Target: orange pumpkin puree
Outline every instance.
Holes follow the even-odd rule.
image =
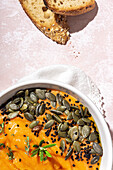
[[[26,119],[25,118],[23,113],[19,113],[23,118],[23,119],[19,117],[14,118],[9,121],[5,121],[4,128],[4,133],[0,133],[0,143],[4,143],[4,144],[12,149],[14,155],[14,159],[13,160],[9,160],[9,156],[5,153],[8,153],[8,149],[5,147],[6,148],[1,147],[0,150],[0,169],[3,170],[10,170],[8,169],[15,170],[66,170],[98,170],[100,166],[101,159],[95,164],[94,165],[90,164],[91,160],[92,159],[88,160],[84,156],[84,151],[83,149],[82,158],[84,160],[78,159],[80,160],[76,159],[75,160],[76,156],[75,152],[72,153],[73,159],[70,157],[66,160],[65,161],[65,157],[70,146],[70,144],[66,143],[67,150],[66,148],[62,156],[62,152],[60,148],[59,149],[61,140],[65,140],[65,138],[61,138],[59,141],[58,139],[58,135],[56,135],[56,137],[51,136],[51,134],[55,134],[53,129],[55,125],[52,126],[52,129],[49,136],[47,137],[44,133],[48,130],[43,128],[44,126],[42,128],[40,131],[38,137],[29,127],[29,126],[31,122]],[[46,150],[52,155],[52,158],[49,158],[45,161],[40,162],[40,158],[37,154],[33,157],[31,157],[31,151],[34,150],[33,145],[36,144],[38,145],[41,140],[44,139],[47,143],[43,144],[43,146],[48,143],[49,144],[52,144],[52,138],[57,140],[54,143],[57,145]],[[74,104],[80,108],[80,102],[76,104],[77,99],[69,95],[64,98],[71,104],[69,105]],[[51,113],[48,108],[48,110],[46,110],[44,114],[36,118],[39,122],[40,120],[40,126],[44,121],[43,126],[44,124],[45,126],[45,121],[42,119],[44,118],[47,120],[45,113],[47,113],[51,114]],[[26,141],[25,141],[28,135],[29,136],[30,142],[30,150],[29,155],[25,152]],[[66,93],[59,91],[55,90],[51,90],[52,93],[56,95],[58,93],[59,93],[63,96],[67,95]],[[6,114],[2,115],[2,109],[0,112],[0,124],[4,123],[3,122],[3,118],[8,116]],[[84,142],[84,146],[80,147],[82,148],[87,147],[88,144]],[[64,113],[62,117],[62,115],[59,117],[63,118],[67,118],[67,117]],[[51,102],[47,99],[44,100],[45,103],[50,103]],[[46,104],[46,108],[51,106],[53,110],[54,109],[51,105],[49,106]],[[89,119],[93,120],[92,115]],[[57,103],[56,109],[59,105]],[[83,111],[85,107],[83,105]],[[69,123],[72,120],[68,120]],[[97,126],[96,129],[98,131]],[[92,144],[92,142],[89,143]]]

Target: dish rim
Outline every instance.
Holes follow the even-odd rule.
[[[49,84],[49,85],[58,86],[59,86],[73,93],[83,100],[88,105],[89,105],[90,108],[95,111],[95,113],[99,120],[101,120],[101,123],[104,127],[104,131],[107,136],[107,143],[109,143],[109,156],[110,154],[109,159],[109,165],[108,163],[106,164],[110,167],[107,167],[107,169],[112,170],[112,159],[113,155],[112,150],[112,140],[110,132],[106,122],[101,113],[97,107],[93,102],[93,100],[92,102],[90,98],[85,95],[80,91],[78,90],[74,87],[68,84],[57,81],[52,80],[48,80],[42,79],[44,80],[32,80],[19,83],[8,88],[2,92],[0,94],[0,105],[4,103],[3,101],[5,97],[6,98],[8,99],[4,101],[7,101],[10,97],[8,96],[13,96],[15,93],[14,92],[18,91],[20,88],[20,90],[22,89],[26,89],[25,86],[32,86],[27,88],[35,88],[37,84],[40,85],[38,84],[43,84],[45,86]],[[105,142],[101,140],[102,145]],[[97,125],[97,127],[99,126],[96,121],[95,121]],[[104,169],[101,169],[101,167],[100,165],[100,170],[102,170]],[[99,133],[100,135],[100,131],[99,129]],[[102,138],[101,134],[100,137]],[[94,119],[94,114],[93,117]],[[17,88],[18,90],[16,90]],[[102,163],[102,160],[101,161]]]

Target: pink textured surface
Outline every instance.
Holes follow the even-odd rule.
[[[113,4],[112,0],[98,0],[96,6],[94,10],[86,14],[80,16],[74,17],[68,17],[68,21],[70,28],[71,34],[71,38],[65,46],[59,45],[49,39],[42,34],[33,24],[22,9],[20,4],[18,0],[2,0],[0,3],[0,53],[0,92],[14,84],[20,79],[25,76],[30,74],[43,66],[59,64],[64,64],[76,66],[82,69],[85,73],[91,77],[100,90],[104,98],[106,119],[110,127],[112,133],[113,135],[113,113],[112,109],[113,105],[113,31],[112,33],[113,27]]]

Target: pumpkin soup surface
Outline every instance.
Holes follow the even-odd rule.
[[[98,130],[93,118],[93,113],[89,113],[88,108],[82,105],[77,99],[66,93],[61,91],[50,89],[28,89],[17,92],[11,99],[1,106],[0,113],[0,169],[3,170],[48,170],[99,170],[101,161],[101,157],[103,153],[102,147]],[[52,146],[51,144],[57,144]],[[50,147],[46,147],[47,145]],[[42,148],[44,147],[47,149]]]

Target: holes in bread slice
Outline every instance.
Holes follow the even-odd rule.
[[[64,2],[60,1],[60,4],[63,5],[63,3]]]
[[[46,12],[48,10],[47,7],[42,7],[43,12]]]
[[[45,21],[44,20],[40,20],[40,23],[45,23]]]

